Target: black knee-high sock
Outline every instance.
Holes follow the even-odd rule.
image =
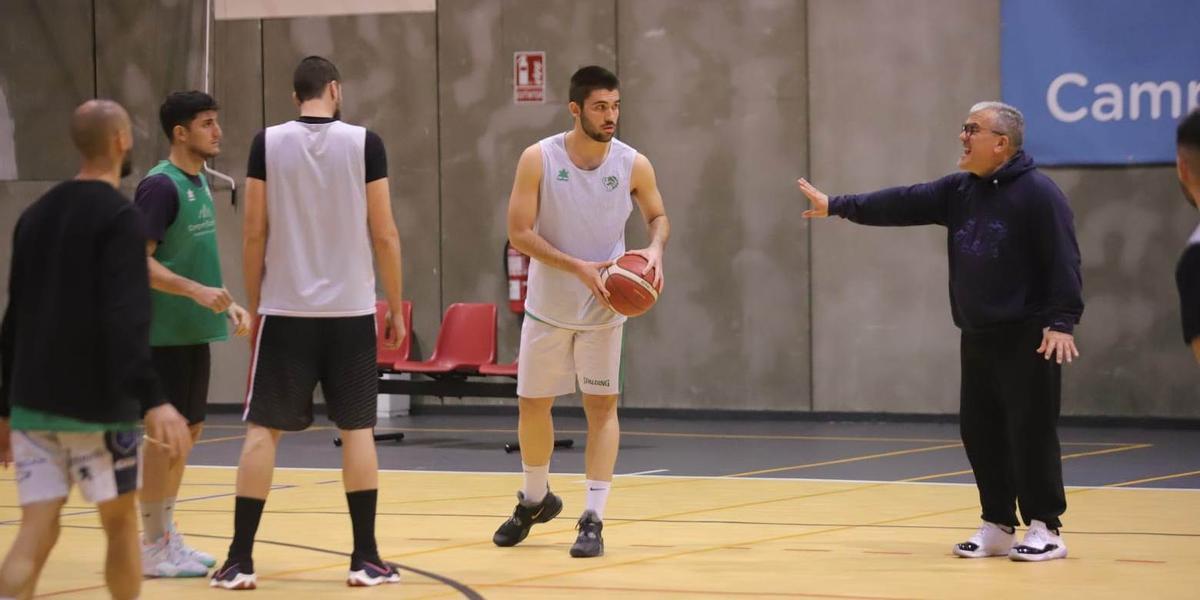
[[[230,560],[251,561],[254,540],[265,505],[265,499],[236,496],[235,501],[235,510],[234,537],[229,549]]]
[[[375,523],[378,489],[372,489],[345,493],[347,500],[352,523],[355,556],[362,559],[377,560],[378,552],[375,536]]]

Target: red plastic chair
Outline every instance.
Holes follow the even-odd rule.
[[[456,303],[449,306],[445,314],[432,355],[425,361],[402,360],[392,364],[393,371],[432,374],[446,374],[456,372],[477,372],[481,366],[495,363],[496,347],[496,331],[497,309],[493,303]]]
[[[497,364],[484,364],[479,367],[479,374],[489,376],[498,376],[516,378],[518,374],[518,364],[515,360],[513,363],[501,365]]]
[[[377,365],[380,369],[390,370],[396,362],[408,360],[410,356],[412,333],[412,302],[406,300],[402,302],[403,318],[406,334],[399,347],[393,351],[384,346],[386,333],[388,305],[385,301],[377,301],[376,305]]]

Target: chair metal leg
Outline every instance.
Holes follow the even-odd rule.
[[[373,437],[375,441],[394,441],[398,442],[404,439],[405,434],[400,432],[390,432],[388,433],[375,433]],[[335,437],[333,442],[336,447],[341,447],[343,442],[340,437]]]

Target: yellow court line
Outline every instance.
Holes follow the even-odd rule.
[[[783,433],[699,433],[660,431],[621,431],[622,436],[658,437],[667,438],[727,439],[797,440],[799,442],[864,442],[930,444],[941,444],[960,441],[958,439],[942,438],[907,438],[856,436],[789,436]],[[389,427],[379,426],[375,430],[420,433],[506,433],[517,434],[516,428],[428,427]],[[1127,446],[1130,442],[1060,442],[1065,446]],[[225,428],[245,428],[245,425],[204,425],[209,430]],[[571,435],[586,434],[588,430],[556,430],[556,432]],[[304,431],[312,431],[322,428],[329,430],[335,427],[312,427]]]
[[[960,447],[962,443],[953,443],[934,446],[900,450],[861,456],[798,465],[757,470],[728,475],[725,477],[745,477],[762,474],[796,470],[862,461],[867,460],[905,455]]]
[[[930,512],[860,524],[831,527],[752,540],[733,542],[702,548],[688,550],[615,563],[599,564],[594,566],[514,579],[495,583],[470,583],[471,587],[480,588],[509,585],[598,570],[715,551],[738,546],[749,546],[794,538],[799,538],[859,528],[886,525],[918,519],[951,514],[968,510],[979,510],[977,505]],[[838,490],[813,495],[825,495],[833,493],[856,491],[887,485],[894,482],[883,482],[876,484],[870,484],[846,490]],[[1067,490],[1066,494],[1078,494],[1096,490],[1096,488]],[[432,598],[444,596],[444,592],[420,598]],[[731,508],[737,508],[745,505],[737,505]],[[614,526],[628,523],[615,523]],[[667,518],[659,516],[652,519]]]
[[[243,439],[247,436],[243,435],[229,436],[214,438],[203,438],[195,442],[194,445],[213,443]],[[336,428],[328,426],[318,426],[295,432],[289,431],[282,432],[285,434],[291,434],[306,433],[316,431],[331,430]]]
[[[1146,483],[1186,477],[1200,475],[1200,470],[1173,474],[1153,477],[1117,483],[1109,484],[1102,487],[1120,487],[1131,486]]]
[[[731,478],[740,477],[746,477],[768,473],[797,470],[883,458],[951,448],[961,447],[961,443],[955,443],[936,446],[893,451],[798,465],[743,472],[722,476]],[[507,498],[512,494],[490,495],[453,498],[447,498],[408,500],[385,502],[380,504],[394,505],[405,504],[418,504],[434,502]],[[634,489],[686,483],[691,480],[680,478],[672,478],[668,480],[650,481],[645,483],[632,485],[623,485],[622,489]],[[299,513],[310,512],[316,510],[325,510],[338,507],[307,507],[303,509],[295,509],[290,512]],[[289,511],[284,510],[276,512],[284,513]]]
[[[892,437],[796,435],[778,434],[720,434],[680,432],[632,431],[622,430],[621,436],[668,437],[709,439],[746,440],[813,441],[840,441],[896,443],[939,443],[960,442],[960,440],[944,438],[914,438]],[[380,427],[376,430],[421,433],[492,433],[517,434],[517,429],[481,428],[431,428],[409,427]],[[1061,442],[1061,445],[1074,446],[1126,446],[1129,442]],[[555,434],[586,434],[588,430],[566,429],[555,430]]]
[[[1068,454],[1062,455],[1061,460],[1090,456],[1094,456],[1145,448],[1152,447],[1154,444],[1131,444],[1124,447]],[[928,475],[904,479],[898,481],[907,483],[924,481],[960,475],[971,474],[971,469]]]
[[[612,568],[715,551],[737,546],[743,546],[767,543],[794,538],[798,538],[864,527],[870,527],[935,516],[939,516],[967,510],[977,510],[978,506],[974,506],[937,511],[861,524],[839,526],[750,540],[740,541],[640,558],[616,563],[605,563],[577,569],[572,569],[520,578],[490,584],[486,583],[470,583],[471,587],[480,588],[509,585]],[[445,592],[421,597],[432,598],[445,596]],[[866,489],[877,485],[868,485],[858,489]]]

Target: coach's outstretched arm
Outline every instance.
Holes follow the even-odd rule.
[[[829,197],[803,178],[797,181],[798,187],[810,201],[811,207],[801,215],[806,218],[819,218],[835,215],[863,225],[885,226],[946,225],[950,194],[962,182],[963,174],[953,174],[934,181],[903,187],[893,187],[869,193]]]
[[[600,262],[589,262],[571,256],[554,247],[534,230],[539,208],[539,193],[543,168],[540,145],[534,144],[524,151],[519,160],[509,203],[507,222],[509,241],[515,249],[548,266],[571,273],[583,282],[602,305],[612,310],[607,291],[602,282],[600,275],[601,270],[612,264],[612,261]]]

